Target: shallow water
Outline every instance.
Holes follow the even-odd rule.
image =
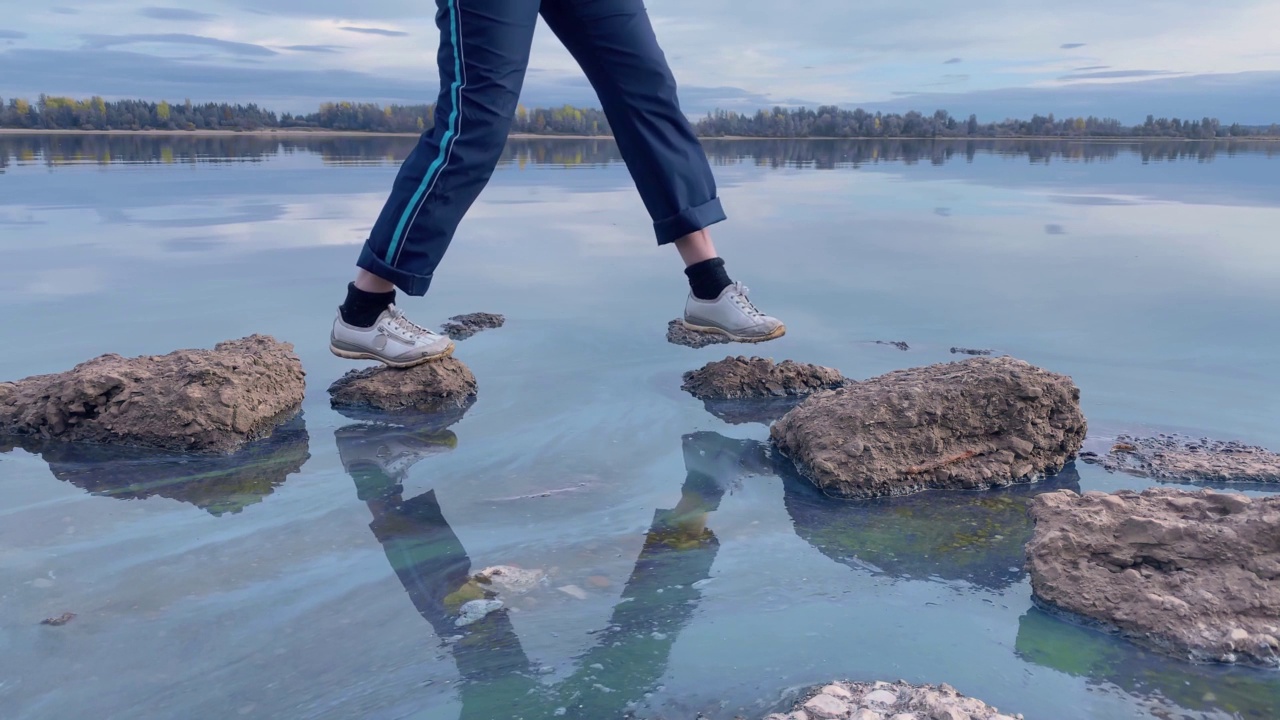
[[[1027,718],[1280,717],[1280,674],[1184,664],[1034,610],[1021,558],[1027,498],[1046,489],[1138,489],[1150,483],[1079,463],[1042,485],[978,494],[925,494],[894,501],[832,502],[786,472],[768,452],[766,425],[708,409],[679,391],[681,373],[733,351],[821,363],[857,377],[954,358],[950,346],[992,348],[1074,376],[1097,444],[1123,430],[1171,429],[1280,447],[1280,242],[1280,145],[708,141],[730,220],[716,232],[732,273],[755,287],[758,304],[788,321],[789,335],[765,347],[691,350],[664,343],[666,321],[679,314],[685,286],[673,253],[653,248],[647,217],[608,141],[516,141],[463,227],[428,299],[406,303],[424,321],[472,311],[504,312],[508,325],[462,342],[458,353],[480,379],[480,399],[456,424],[401,427],[344,417],[329,409],[324,388],[350,366],[326,352],[326,331],[359,247],[412,140],[0,136],[0,379],[57,371],[102,352],[161,353],[261,331],[295,343],[309,374],[304,415],[268,442],[229,459],[199,459],[25,442],[0,455],[0,717],[596,718],[760,717],[794,688],[839,677],[946,683]],[[490,591],[467,577],[492,564],[538,569],[545,579],[523,594],[499,590],[507,610],[457,628],[458,608]],[[38,624],[65,611],[78,616],[62,628]],[[907,341],[906,353],[872,341]]]

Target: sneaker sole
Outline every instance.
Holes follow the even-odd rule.
[[[346,350],[338,347],[331,343],[330,348],[332,354],[345,359],[358,360],[371,360],[383,363],[387,367],[403,369],[445,359],[451,356],[455,349],[456,345],[452,343],[443,351],[434,355],[425,356],[411,361],[393,361],[367,352]]]
[[[681,320],[683,327],[689,331],[708,334],[722,335],[735,342],[750,343],[760,343],[780,338],[786,334],[785,325],[781,325],[766,336],[739,336],[717,327],[694,325],[685,320]]]

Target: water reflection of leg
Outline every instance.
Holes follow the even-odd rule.
[[[452,449],[457,443],[453,432],[378,424],[361,424],[340,429],[336,435],[343,464],[373,516],[371,530],[382,545],[389,562],[419,613],[430,623],[437,636],[449,644],[463,682],[460,688],[464,718],[499,718],[512,701],[528,694],[535,684],[528,662],[505,609],[497,609],[477,618],[467,617],[464,608],[469,602],[491,600],[491,594],[471,578],[471,560],[443,514],[433,490],[405,500],[403,496],[403,482],[410,467],[423,458]]]
[[[596,646],[579,660],[579,670],[555,687],[552,714],[559,712],[570,718],[622,718],[628,705],[642,699],[645,693],[653,689],[664,673],[678,633],[690,622],[702,593],[697,584],[708,577],[719,547],[718,539],[707,526],[708,515],[717,508],[726,490],[757,464],[761,448],[758,443],[728,439],[715,433],[695,433],[684,437],[684,451],[687,474],[678,503],[672,509],[656,511],[642,549],[606,630],[599,634]]]

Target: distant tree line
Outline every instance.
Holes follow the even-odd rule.
[[[974,114],[962,120],[941,109],[930,115],[912,111],[904,114],[846,110],[831,105],[814,109],[777,107],[748,114],[726,111],[713,111],[693,124],[701,137],[805,138],[916,138],[1088,137],[1097,138],[1149,137],[1189,139],[1280,136],[1280,123],[1267,126],[1222,125],[1217,119],[1207,117],[1197,120],[1148,116],[1142,125],[1126,125],[1113,118],[1041,116],[982,123]],[[314,114],[274,113],[254,104],[149,102],[140,100],[105,101],[101,96],[82,100],[41,95],[35,103],[22,99],[0,100],[0,128],[67,130],[221,130],[306,129],[392,133],[421,133],[433,124],[435,105],[387,105],[347,102],[323,103]],[[605,136],[611,133],[603,111],[565,106],[557,108],[518,108],[511,130],[515,134]]]

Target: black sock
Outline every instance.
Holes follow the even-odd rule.
[[[365,328],[373,326],[380,314],[395,301],[396,294],[395,289],[385,293],[373,293],[364,291],[356,287],[354,283],[349,283],[348,288],[348,293],[345,301],[339,309],[343,322],[356,327]]]
[[[722,258],[716,257],[688,266],[684,271],[688,278],[693,295],[697,298],[703,300],[713,300],[719,297],[723,290],[733,283],[724,269],[725,264]]]

